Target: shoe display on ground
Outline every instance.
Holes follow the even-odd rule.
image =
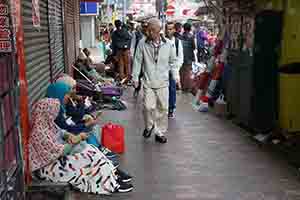
[[[143,135],[145,138],[149,138],[151,135],[155,127],[154,128],[154,124],[150,130],[145,129],[143,133]]]
[[[155,141],[159,143],[167,143],[167,138],[165,136],[161,136],[155,135]]]

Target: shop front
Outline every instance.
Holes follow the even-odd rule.
[[[1,16],[0,24],[1,28],[0,35],[0,200],[19,199],[24,199],[23,169],[22,152],[21,144],[20,125],[19,98],[20,95],[18,73],[18,65],[16,61],[17,53],[16,43],[17,23],[15,16],[16,16],[16,1],[0,0],[0,18]]]

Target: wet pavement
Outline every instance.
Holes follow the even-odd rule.
[[[161,145],[154,142],[154,137],[144,141],[142,136],[143,126],[141,103],[141,99],[135,102],[132,97],[128,97],[128,111],[122,112],[106,112],[105,120],[118,120],[126,126],[126,153],[121,156],[122,168],[128,170],[134,177],[133,183],[135,187],[133,193],[123,194],[115,194],[109,197],[97,196],[75,193],[74,199],[99,199],[122,200],[243,200],[295,200],[300,199],[300,182],[295,169],[287,164],[286,160],[279,155],[261,147],[247,136],[245,132],[228,121],[220,119],[210,114],[197,113],[192,109],[190,96],[180,94],[178,98],[178,105],[176,119],[170,121],[170,129],[168,135],[168,144]]]

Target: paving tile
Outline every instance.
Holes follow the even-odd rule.
[[[76,200],[96,199],[113,200],[228,200],[300,200],[300,182],[292,167],[288,165],[284,158],[259,146],[245,135],[245,131],[235,126],[228,121],[223,120],[206,113],[199,113],[194,111],[191,106],[191,97],[187,95],[178,95],[176,119],[171,121],[167,144],[163,145],[155,144],[153,137],[146,141],[141,136],[143,128],[141,100],[138,100],[138,105],[134,105],[135,101],[131,98],[132,90],[127,98],[129,109],[124,112],[106,112],[105,122],[111,119],[120,119],[126,124],[126,153],[121,158],[122,168],[129,171],[134,177],[135,190],[129,194],[115,194],[110,197],[81,194],[76,194]]]

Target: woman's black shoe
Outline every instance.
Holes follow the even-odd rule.
[[[156,135],[155,137],[155,141],[161,143],[167,143],[167,138],[164,136],[160,136]]]
[[[132,179],[132,177],[130,175],[123,171],[118,169],[116,172],[116,176],[118,177],[118,180],[117,180],[119,184],[126,183],[130,182]]]
[[[154,129],[154,124],[150,130],[145,129],[143,133],[143,135],[145,138],[149,138],[151,135]]]
[[[132,191],[133,189],[133,185],[131,184],[122,183],[124,184],[120,184],[120,187],[115,191],[118,193],[127,193]]]

